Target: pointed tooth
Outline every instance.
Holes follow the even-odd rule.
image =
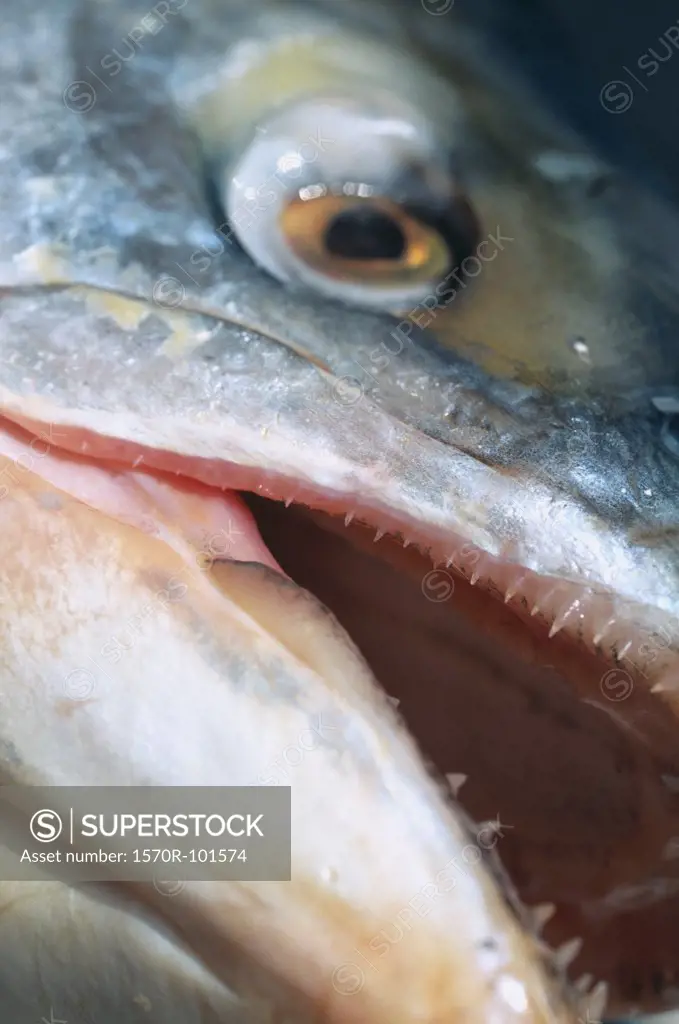
[[[445,777],[454,796],[457,797],[462,785],[466,782],[468,777],[466,774],[458,773],[447,773]]]
[[[289,508],[293,501],[293,497],[290,497],[286,499],[284,504],[286,508]]]
[[[446,568],[450,568],[454,561],[454,554],[447,559],[445,566]]]
[[[395,697],[391,695],[387,695],[387,699],[393,707],[398,708],[401,702],[400,699]]]
[[[524,573],[508,588],[505,594],[504,602],[507,603],[515,596],[528,574]]]
[[[576,937],[560,946],[553,954],[553,959],[557,966],[565,972],[575,959],[582,948],[583,942],[582,938]]]
[[[479,831],[489,831],[493,834],[497,834],[501,839],[504,835],[503,829],[510,829],[514,826],[507,825],[501,821],[499,812],[496,818],[478,822],[475,824]]]
[[[633,640],[629,640],[619,652],[617,653],[616,660],[621,661],[623,660],[626,654],[633,644]]]
[[[384,535],[386,531],[378,529],[376,532],[374,539],[374,543],[378,542]]]
[[[538,934],[541,932],[545,925],[552,917],[556,910],[555,904],[551,903],[543,903],[527,908],[529,914],[532,920],[534,930]]]
[[[679,680],[675,679],[666,678],[661,680],[651,688],[651,693],[667,693],[674,692],[676,693],[679,688]]]
[[[349,512],[345,515],[344,522],[346,527],[348,527],[351,523],[354,517],[354,513],[353,512]]]
[[[481,574],[478,570],[474,570],[471,576],[469,581],[471,586],[475,586],[480,578]]]
[[[580,605],[580,600],[576,599],[571,603],[563,613],[555,618],[548,634],[549,638],[551,638],[562,629],[568,619],[572,614]]]
[[[557,588],[552,588],[535,603],[530,613],[531,617],[535,616],[541,609],[543,607],[549,603]]]
[[[587,1004],[587,1017],[591,1024],[600,1023],[604,1016],[608,999],[608,986],[606,982],[600,981],[592,990],[586,1000]]]
[[[615,618],[612,618],[606,622],[606,624],[593,636],[593,644],[596,648],[600,645],[601,641],[610,628],[615,624],[616,620]]]
[[[408,547],[409,547],[412,542],[411,539],[404,539],[403,542],[403,547],[404,549]]]
[[[586,996],[589,990],[593,980],[593,976],[590,974],[584,974],[572,984],[578,993]]]
[[[558,587],[553,587],[537,601],[530,613],[532,617],[535,616],[541,608],[548,604],[558,589]]]

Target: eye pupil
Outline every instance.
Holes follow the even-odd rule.
[[[329,253],[340,258],[355,260],[398,260],[402,258],[406,248],[406,239],[400,228],[388,214],[374,208],[358,207],[339,213],[332,221],[325,232],[325,246]]]

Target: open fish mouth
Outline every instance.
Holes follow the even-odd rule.
[[[121,667],[138,674],[165,635],[157,620],[171,607],[176,628],[199,588],[211,589],[232,606],[214,624],[229,652],[234,606],[330,685],[352,692],[356,646],[399,711],[378,704],[385,734],[411,733],[429,770],[448,787],[438,812],[453,799],[463,824],[461,871],[489,870],[508,904],[504,911],[523,928],[531,952],[559,993],[546,1015],[557,1014],[558,999],[574,1002],[576,1016],[659,1009],[673,1002],[677,883],[677,727],[671,703],[677,677],[671,618],[657,616],[655,628],[638,623],[649,610],[602,588],[539,573],[490,554],[458,533],[413,520],[384,500],[384,473],[369,465],[365,480],[330,490],[320,481],[285,473],[239,442],[240,462],[188,456],[139,442],[146,424],[131,421],[126,436],[84,429],[61,411],[48,422],[22,416],[8,401],[2,436],[5,544],[29,567],[39,562],[43,575],[26,586],[38,606],[54,599],[55,584],[44,571],[60,569],[60,589],[75,592],[61,520],[78,515],[77,537],[88,546],[100,526],[83,524],[70,498],[93,518],[101,511],[147,541],[173,548],[180,560],[171,572],[148,547],[142,560],[94,551],[89,571],[133,572],[134,586],[125,599],[106,593],[95,613],[104,623],[82,634],[65,626],[55,663],[41,662],[38,684],[19,673],[24,689],[14,708],[26,722],[8,721],[14,777],[34,782],[81,779],[79,761],[54,752],[38,761],[23,750],[22,731],[34,728],[26,710],[45,700],[58,720],[52,741],[64,740],[78,716],[89,718],[94,739]],[[395,969],[401,955],[412,956],[417,923],[455,885],[444,871],[443,866],[400,907],[375,919],[370,933],[330,965],[335,993],[362,987],[367,970]],[[293,740],[273,752],[253,737],[254,755],[245,768],[204,763],[198,780],[298,786],[304,759]],[[149,771],[144,751],[136,765],[137,742],[155,747],[140,707],[128,735],[133,780]],[[501,1010],[511,1016],[523,1001],[506,981],[493,991]],[[337,743],[337,707],[310,716],[327,726],[323,740]],[[306,590],[334,613],[348,637],[327,626]],[[94,773],[101,781],[119,778],[105,757]],[[267,655],[258,654],[249,668],[255,689]],[[8,590],[17,570],[7,555],[4,576]],[[517,968],[504,963],[498,977],[513,978]],[[156,778],[181,780],[181,775],[163,770]],[[87,778],[101,758],[86,761]],[[195,634],[202,650],[205,623]],[[81,582],[87,605],[95,598]],[[254,657],[246,642],[240,657]],[[508,926],[495,921],[490,934]]]
[[[671,238],[675,214],[625,183],[540,114],[496,116],[497,82],[485,80],[463,21],[448,40],[420,10],[378,45],[385,13],[353,14],[338,43],[333,3],[249,13],[235,0],[218,12],[207,2],[157,5],[142,30],[139,5],[62,4],[51,19],[13,6],[7,34],[6,93],[0,276],[0,504],[3,704],[1,778],[30,784],[291,785],[293,794],[292,883],[186,886],[178,893],[50,889],[48,912],[37,888],[3,883],[0,981],[13,1024],[28,1010],[75,1020],[83,1005],[94,1020],[268,1021],[274,1012],[299,1021],[599,1020],[603,1014],[649,1012],[678,1005],[679,597],[676,358],[671,363],[672,277],[644,251],[645,232]],[[65,984],[58,942],[66,941],[81,980]],[[410,30],[442,77],[404,48]],[[52,60],[42,79],[35,71],[49,38]],[[36,973],[33,952],[40,936],[47,951]]]

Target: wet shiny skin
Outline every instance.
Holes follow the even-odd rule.
[[[2,890],[20,941],[4,940],[2,984],[11,992],[17,1024],[49,1012],[46,996],[60,996],[75,1020],[83,1002],[115,1023],[141,992],[163,1022],[252,1018],[290,1009],[334,1022],[422,1020],[425,1005],[457,1020],[571,1017],[561,964],[484,871],[470,872],[443,906],[348,1001],[332,984],[333,971],[394,917],[433,868],[464,842],[463,810],[443,793],[340,632],[309,602],[256,567],[209,576],[119,664],[99,699],[65,715],[49,687],[149,598],[163,573],[177,568],[226,487],[360,515],[376,528],[411,534],[440,561],[470,540],[486,589],[500,570],[519,589],[497,616],[458,579],[456,604],[433,610],[417,581],[402,585],[388,567],[356,568],[364,604],[342,589],[351,555],[338,556],[342,572],[308,580],[346,622],[441,771],[469,773],[468,810],[510,814],[506,861],[526,898],[553,898],[560,905],[547,939],[586,939],[572,973],[590,966],[612,982],[612,1005],[651,1007],[672,995],[676,932],[671,900],[602,922],[590,905],[606,888],[667,871],[661,848],[676,813],[661,778],[674,770],[676,659],[679,559],[675,545],[679,466],[663,444],[655,391],[677,384],[674,216],[613,174],[602,190],[600,165],[583,160],[580,145],[539,113],[466,33],[462,4],[447,18],[431,18],[415,3],[395,19],[392,6],[337,0],[297,7],[240,0],[190,0],[96,96],[92,110],[76,112],[63,100],[148,11],[141,3],[94,4],[64,1],[43,12],[12,0],[0,40],[2,184],[0,191],[0,409],[33,432],[55,428],[56,448],[0,505],[6,524],[2,583],[17,621],[8,627],[2,652],[14,702],[0,734],[11,770],[165,782],[181,769],[187,779],[248,781],[305,726],[305,705],[343,710],[344,764],[328,749],[297,775],[296,888],[214,891],[203,903],[190,891],[172,906],[134,894],[107,907],[101,895],[55,891],[49,905]],[[444,310],[405,309],[397,338],[394,319],[284,283],[216,229],[230,217],[229,184],[244,160],[268,181],[280,154],[261,157],[261,135],[280,140],[278,100],[289,100],[294,144],[338,130],[337,102],[324,106],[328,123],[308,123],[308,97],[349,87],[361,109],[381,92],[383,123],[394,99],[436,128],[431,146],[417,154],[462,190],[495,251]],[[148,474],[169,473],[169,502],[158,509],[164,540],[142,528],[122,499],[114,510],[101,497],[128,498],[139,458]],[[598,684],[623,649],[636,686],[630,700],[613,709]],[[521,606],[541,588],[540,573],[566,578],[580,605],[554,597],[536,618]],[[348,147],[326,150],[323,173],[361,177],[353,119]],[[70,473],[84,452],[97,462],[103,483],[85,509]],[[336,806],[360,806],[337,872]],[[211,489],[199,509],[171,486],[187,476]],[[389,865],[374,822],[409,854]],[[39,476],[52,461],[68,469],[58,485]],[[64,489],[62,508],[40,504],[50,486]],[[658,654],[654,630],[669,623],[671,643]],[[397,652],[390,640],[411,628],[417,639]],[[264,700],[243,697],[243,670]],[[67,977],[59,937],[68,944],[75,972]],[[358,400],[346,402],[346,378],[358,383]],[[389,160],[372,169],[385,188]],[[432,688],[413,687],[425,665]],[[158,940],[169,925],[172,953]]]

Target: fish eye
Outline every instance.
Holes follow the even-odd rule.
[[[474,214],[450,166],[450,160],[432,125],[414,110],[365,109],[352,99],[313,100],[291,106],[258,128],[238,159],[224,170],[220,184],[222,200],[233,232],[254,261],[278,280],[311,288],[327,297],[378,310],[398,312],[423,300],[450,271],[472,253],[479,235]]]

